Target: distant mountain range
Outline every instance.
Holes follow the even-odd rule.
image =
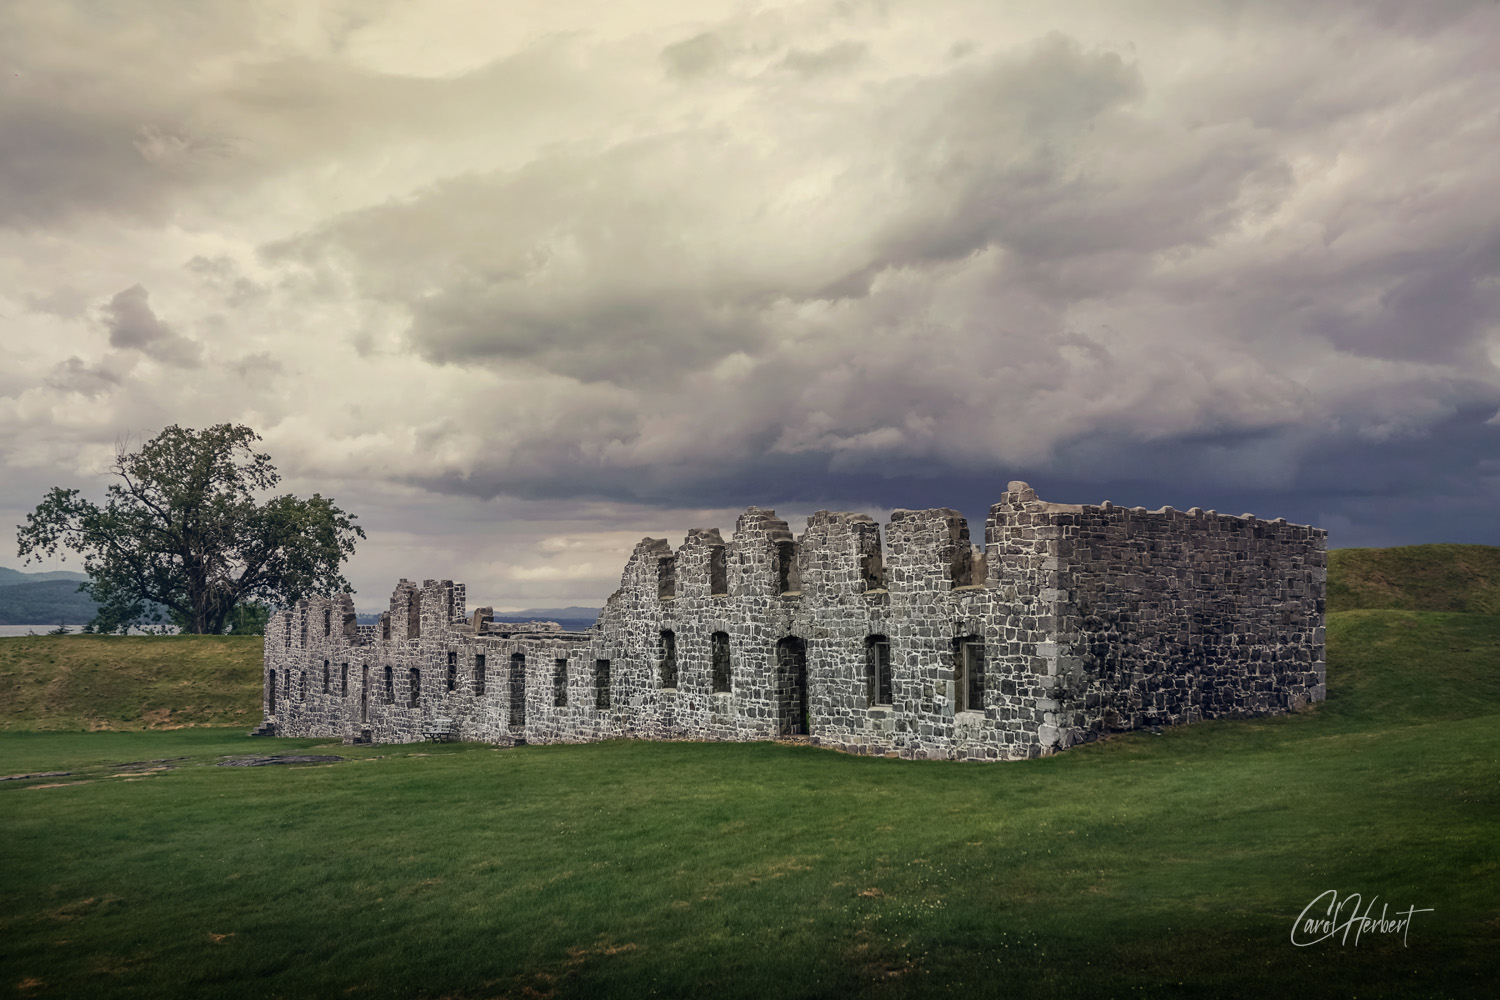
[[[94,618],[97,608],[96,603],[77,591],[78,584],[89,579],[85,573],[67,571],[25,572],[0,566],[0,625],[56,625],[64,622],[72,626],[80,625]],[[496,614],[495,620],[505,622],[554,621],[571,630],[586,629],[594,624],[600,612],[599,608],[570,606],[561,608],[536,608]],[[359,624],[378,624],[379,612],[363,612],[358,615]]]
[[[88,579],[87,575],[80,572],[60,571],[38,572],[26,572],[0,567],[0,586],[22,585],[33,583],[63,580],[78,582],[83,582]]]
[[[58,571],[29,573],[0,567],[0,625],[56,625],[62,623],[78,626],[92,619],[96,613],[97,606],[91,599],[77,592],[78,585],[88,579],[85,573]]]
[[[527,609],[516,612],[502,612],[494,614],[494,620],[502,622],[527,622],[535,620],[555,621],[570,630],[582,630],[591,627],[596,621],[601,609],[577,606],[570,606],[563,608],[543,608]],[[379,623],[380,612],[362,612],[357,615],[358,624],[366,625]]]

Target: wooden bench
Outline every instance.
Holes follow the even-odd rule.
[[[448,742],[456,739],[456,732],[452,718],[434,718],[424,724],[422,732],[424,739],[435,742]]]

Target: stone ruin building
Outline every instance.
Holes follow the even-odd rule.
[[[1325,530],[1216,512],[1044,503],[1026,483],[1012,482],[988,515],[983,548],[972,544],[965,519],[955,509],[896,510],[884,530],[867,515],[818,511],[799,537],[771,509],[748,508],[728,543],[714,530],[691,529],[680,548],[650,537],[638,543],[597,623],[586,632],[566,632],[554,623],[508,624],[493,621],[490,608],[467,611],[463,583],[400,581],[378,626],[358,626],[350,595],[309,599],[275,615],[265,631],[263,732],[393,742],[419,741],[437,719],[461,740],[537,744],[627,738],[749,741],[794,738],[849,751],[915,758],[998,760],[1041,756],[1114,731],[1296,710],[1324,698]]]

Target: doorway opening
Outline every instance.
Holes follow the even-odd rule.
[[[776,648],[777,733],[781,737],[810,735],[810,712],[805,642],[798,637],[789,636],[777,641]]]

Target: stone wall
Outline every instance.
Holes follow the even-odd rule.
[[[424,723],[451,718],[460,738],[497,742],[576,742],[620,737],[757,741],[791,736],[856,752],[927,758],[1012,759],[1044,755],[1109,731],[1227,716],[1285,712],[1324,697],[1323,614],[1325,531],[1208,512],[1065,505],[1041,502],[1025,483],[1012,483],[986,519],[984,548],[972,544],[965,519],[954,510],[895,511],[885,531],[865,514],[817,512],[799,537],[772,510],[750,507],[727,544],[716,530],[693,529],[675,552],[664,539],[639,542],[597,624],[587,633],[495,623],[484,608],[467,617],[463,584],[400,581],[378,628],[356,628],[349,596],[311,599],[275,615],[266,633],[266,718],[281,735],[359,736],[390,743],[420,739]]]

